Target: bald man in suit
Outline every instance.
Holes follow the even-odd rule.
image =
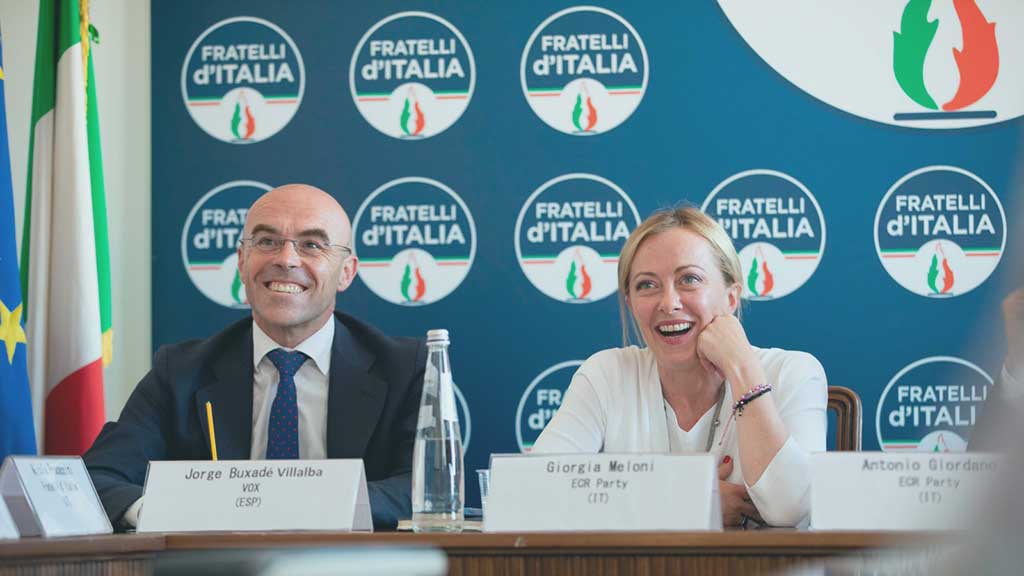
[[[204,460],[212,457],[204,405],[210,401],[214,409],[218,454],[221,459],[284,459],[363,458],[375,526],[392,527],[411,514],[411,463],[426,351],[421,340],[390,337],[362,321],[334,310],[336,294],[345,290],[355,278],[358,262],[351,250],[351,226],[347,214],[332,196],[312,186],[293,184],[274,189],[257,200],[249,210],[238,252],[238,270],[253,314],[209,338],[162,347],[155,356],[152,369],[137,386],[116,422],[107,423],[84,459],[110,519],[119,528],[135,527],[143,510],[142,490],[148,463],[153,460]]]

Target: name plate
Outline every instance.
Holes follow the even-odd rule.
[[[721,530],[722,526],[716,464],[713,456],[708,454],[677,455],[657,454],[597,454],[589,455],[492,455],[490,489],[484,520],[484,532],[569,531],[682,531]]]
[[[8,456],[0,470],[0,492],[20,535],[51,537],[109,534],[113,531],[83,462],[80,457],[50,457]]]
[[[162,461],[149,463],[138,532],[253,531],[291,530],[373,531],[363,462],[359,459],[333,460],[193,461]]]
[[[993,485],[995,478],[1002,467],[1002,457],[990,454],[914,453],[896,454],[877,452],[814,453],[812,457],[811,526],[813,530],[950,530],[963,529]]]

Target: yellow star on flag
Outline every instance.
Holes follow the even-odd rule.
[[[2,301],[0,301],[0,339],[6,346],[7,357],[9,364],[12,364],[17,344],[22,343],[26,343],[26,335],[20,323],[22,311],[22,305],[20,304],[11,312]]]

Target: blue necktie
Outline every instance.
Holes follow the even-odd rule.
[[[308,357],[300,351],[289,352],[279,348],[267,353],[268,357],[277,369],[280,377],[276,396],[272,405],[269,421],[266,459],[299,459],[297,402],[294,376]]]

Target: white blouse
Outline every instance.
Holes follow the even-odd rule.
[[[688,432],[679,428],[674,412],[663,397],[654,354],[648,348],[631,347],[603,350],[589,358],[574,375],[560,408],[533,446],[532,453],[633,453],[704,452],[715,415],[713,406]],[[767,523],[776,526],[797,526],[810,514],[810,452],[825,451],[827,387],[824,369],[812,355],[803,352],[755,348],[759,355],[767,380],[773,387],[772,396],[789,437],[755,484],[747,488],[753,502]],[[733,401],[730,388],[727,382],[711,450],[719,462],[728,454],[735,463],[729,482],[744,483],[735,424],[726,427]]]

